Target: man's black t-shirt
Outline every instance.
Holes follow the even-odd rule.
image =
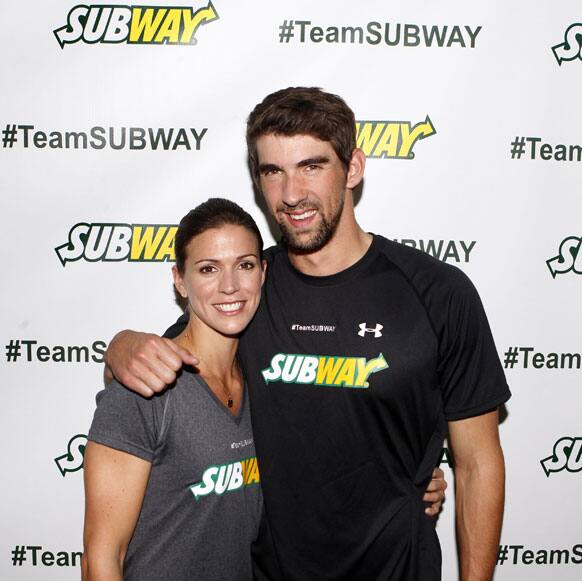
[[[461,270],[376,235],[368,251],[354,266],[331,276],[311,277],[293,268],[283,245],[268,251],[268,273],[259,310],[240,342],[239,352],[249,387],[254,435],[265,503],[266,520],[253,551],[257,578],[295,580],[412,580],[431,581],[440,579],[441,557],[433,519],[425,515],[422,497],[441,452],[447,422],[490,411],[508,399],[510,395],[478,293]]]

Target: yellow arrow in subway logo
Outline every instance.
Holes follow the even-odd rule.
[[[437,133],[431,120],[427,114],[425,120],[414,125],[407,121],[356,121],[357,141],[357,147],[361,148],[367,157],[376,158],[401,159],[412,159],[416,156],[412,150],[417,141]]]
[[[190,8],[177,7],[173,8],[168,8],[137,6],[133,7],[132,12],[131,25],[128,43],[141,44],[191,44],[197,31],[200,26],[218,19],[218,14],[210,1],[207,6],[199,9],[195,12]]]

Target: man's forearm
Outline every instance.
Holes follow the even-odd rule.
[[[503,455],[500,447],[498,453],[482,461],[477,461],[469,466],[455,466],[456,498],[456,515],[457,537],[462,581],[491,581],[496,562],[503,514],[505,487],[505,472]]]

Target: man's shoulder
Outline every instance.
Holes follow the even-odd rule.
[[[263,255],[268,264],[272,264],[280,256],[286,251],[286,247],[282,242],[278,242],[278,243],[271,246],[264,250]]]
[[[474,288],[468,276],[458,267],[440,260],[419,249],[402,244],[386,238],[380,235],[375,235],[379,240],[381,254],[396,267],[409,282],[420,291],[430,288],[439,288],[443,290],[472,289]]]

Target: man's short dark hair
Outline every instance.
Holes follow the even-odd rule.
[[[259,181],[258,159],[256,143],[259,137],[270,134],[289,136],[300,135],[308,135],[330,143],[347,172],[353,151],[356,147],[355,114],[339,96],[325,92],[318,88],[290,87],[270,94],[255,107],[248,118],[246,135],[250,168],[255,184]]]

